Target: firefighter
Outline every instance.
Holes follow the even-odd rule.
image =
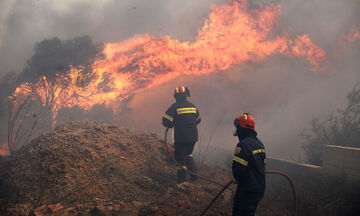
[[[172,128],[174,127],[174,135],[175,159],[182,166],[177,166],[177,183],[180,184],[186,181],[186,168],[193,172],[196,172],[196,168],[193,159],[192,154],[195,144],[198,140],[198,131],[197,126],[201,120],[198,108],[193,104],[187,100],[187,97],[190,97],[190,90],[186,87],[180,86],[175,89],[174,96],[176,102],[170,106],[170,107],[163,116],[162,123],[165,127]],[[191,181],[194,181],[198,178],[194,175],[191,175]]]
[[[237,188],[234,200],[233,211],[233,216],[251,216],[255,215],[255,211],[259,202],[264,195],[265,187],[265,169],[266,157],[264,145],[262,143],[257,137],[257,133],[255,130],[255,122],[251,114],[245,113],[236,118],[234,122],[236,129],[234,136],[238,136],[239,142],[235,149],[235,154],[233,158],[232,170],[235,183],[237,183]]]

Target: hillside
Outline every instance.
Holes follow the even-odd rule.
[[[106,125],[81,121],[61,124],[53,130],[40,136],[18,152],[10,156],[0,157],[0,215],[94,215],[199,215],[221,188],[220,186],[201,180],[194,183],[189,183],[180,188],[176,186],[175,165],[166,152],[164,144],[155,134],[125,128],[115,125]],[[234,185],[231,190],[227,190],[217,201],[207,213],[207,215],[231,215]],[[231,178],[229,172],[217,167],[208,167],[197,163],[201,174],[225,185]],[[276,210],[276,215],[289,215],[289,211],[278,202],[262,201],[256,214],[261,216],[273,215]]]
[[[0,173],[1,215],[128,215],[191,215],[198,214],[221,187],[200,181],[196,184],[189,184],[181,189],[176,189],[175,178],[175,166],[166,153],[163,142],[154,134],[124,128],[114,125],[104,125],[87,122],[73,122],[60,125],[52,131],[42,135],[11,157],[3,157],[0,161]],[[216,205],[209,213],[214,215],[223,214],[230,211],[231,192],[226,192],[224,196],[220,198]],[[201,172],[215,180],[226,183],[230,178],[221,169],[201,167]]]

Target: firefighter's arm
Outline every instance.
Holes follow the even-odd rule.
[[[162,121],[163,126],[166,127],[172,128],[174,126],[173,122],[174,124],[174,119],[175,115],[174,110],[172,105],[166,112],[163,116]]]
[[[233,159],[232,169],[234,178],[237,180],[241,179],[247,168],[249,160],[249,156],[246,150],[240,142],[235,149],[235,153]]]
[[[196,115],[195,113],[196,117],[196,125],[200,123],[201,121],[201,119],[199,111],[197,107],[196,108]]]

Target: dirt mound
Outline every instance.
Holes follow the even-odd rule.
[[[176,187],[175,180],[175,165],[169,158],[165,150],[164,145],[155,134],[124,128],[114,125],[106,125],[80,121],[60,125],[52,131],[40,136],[20,151],[10,157],[1,157],[0,162],[0,215],[7,215],[198,215],[218,191],[220,187],[204,181],[200,181],[194,184],[186,184],[181,188]],[[217,202],[207,215],[226,215],[231,213],[231,192],[227,191]],[[224,171],[219,168],[200,166],[200,172],[216,181],[226,183],[230,178]]]

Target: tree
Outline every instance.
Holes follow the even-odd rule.
[[[81,88],[87,85],[94,76],[92,69],[92,64],[95,60],[103,58],[102,54],[103,44],[94,44],[89,36],[84,36],[65,41],[55,38],[49,40],[45,40],[35,45],[35,54],[28,60],[27,65],[17,79],[17,86],[13,93],[9,96],[8,133],[8,145],[11,153],[22,146],[28,143],[31,139],[55,125],[56,116],[62,104],[77,96],[75,91],[70,90],[74,88]],[[76,69],[76,73],[71,74],[73,69]]]
[[[313,164],[322,165],[322,157],[324,146],[329,144],[352,147],[360,147],[360,82],[353,87],[353,89],[347,94],[347,104],[345,109],[340,109],[332,113],[323,120],[317,118],[312,120],[310,131],[305,130],[300,134],[304,140],[304,147],[307,158]]]

